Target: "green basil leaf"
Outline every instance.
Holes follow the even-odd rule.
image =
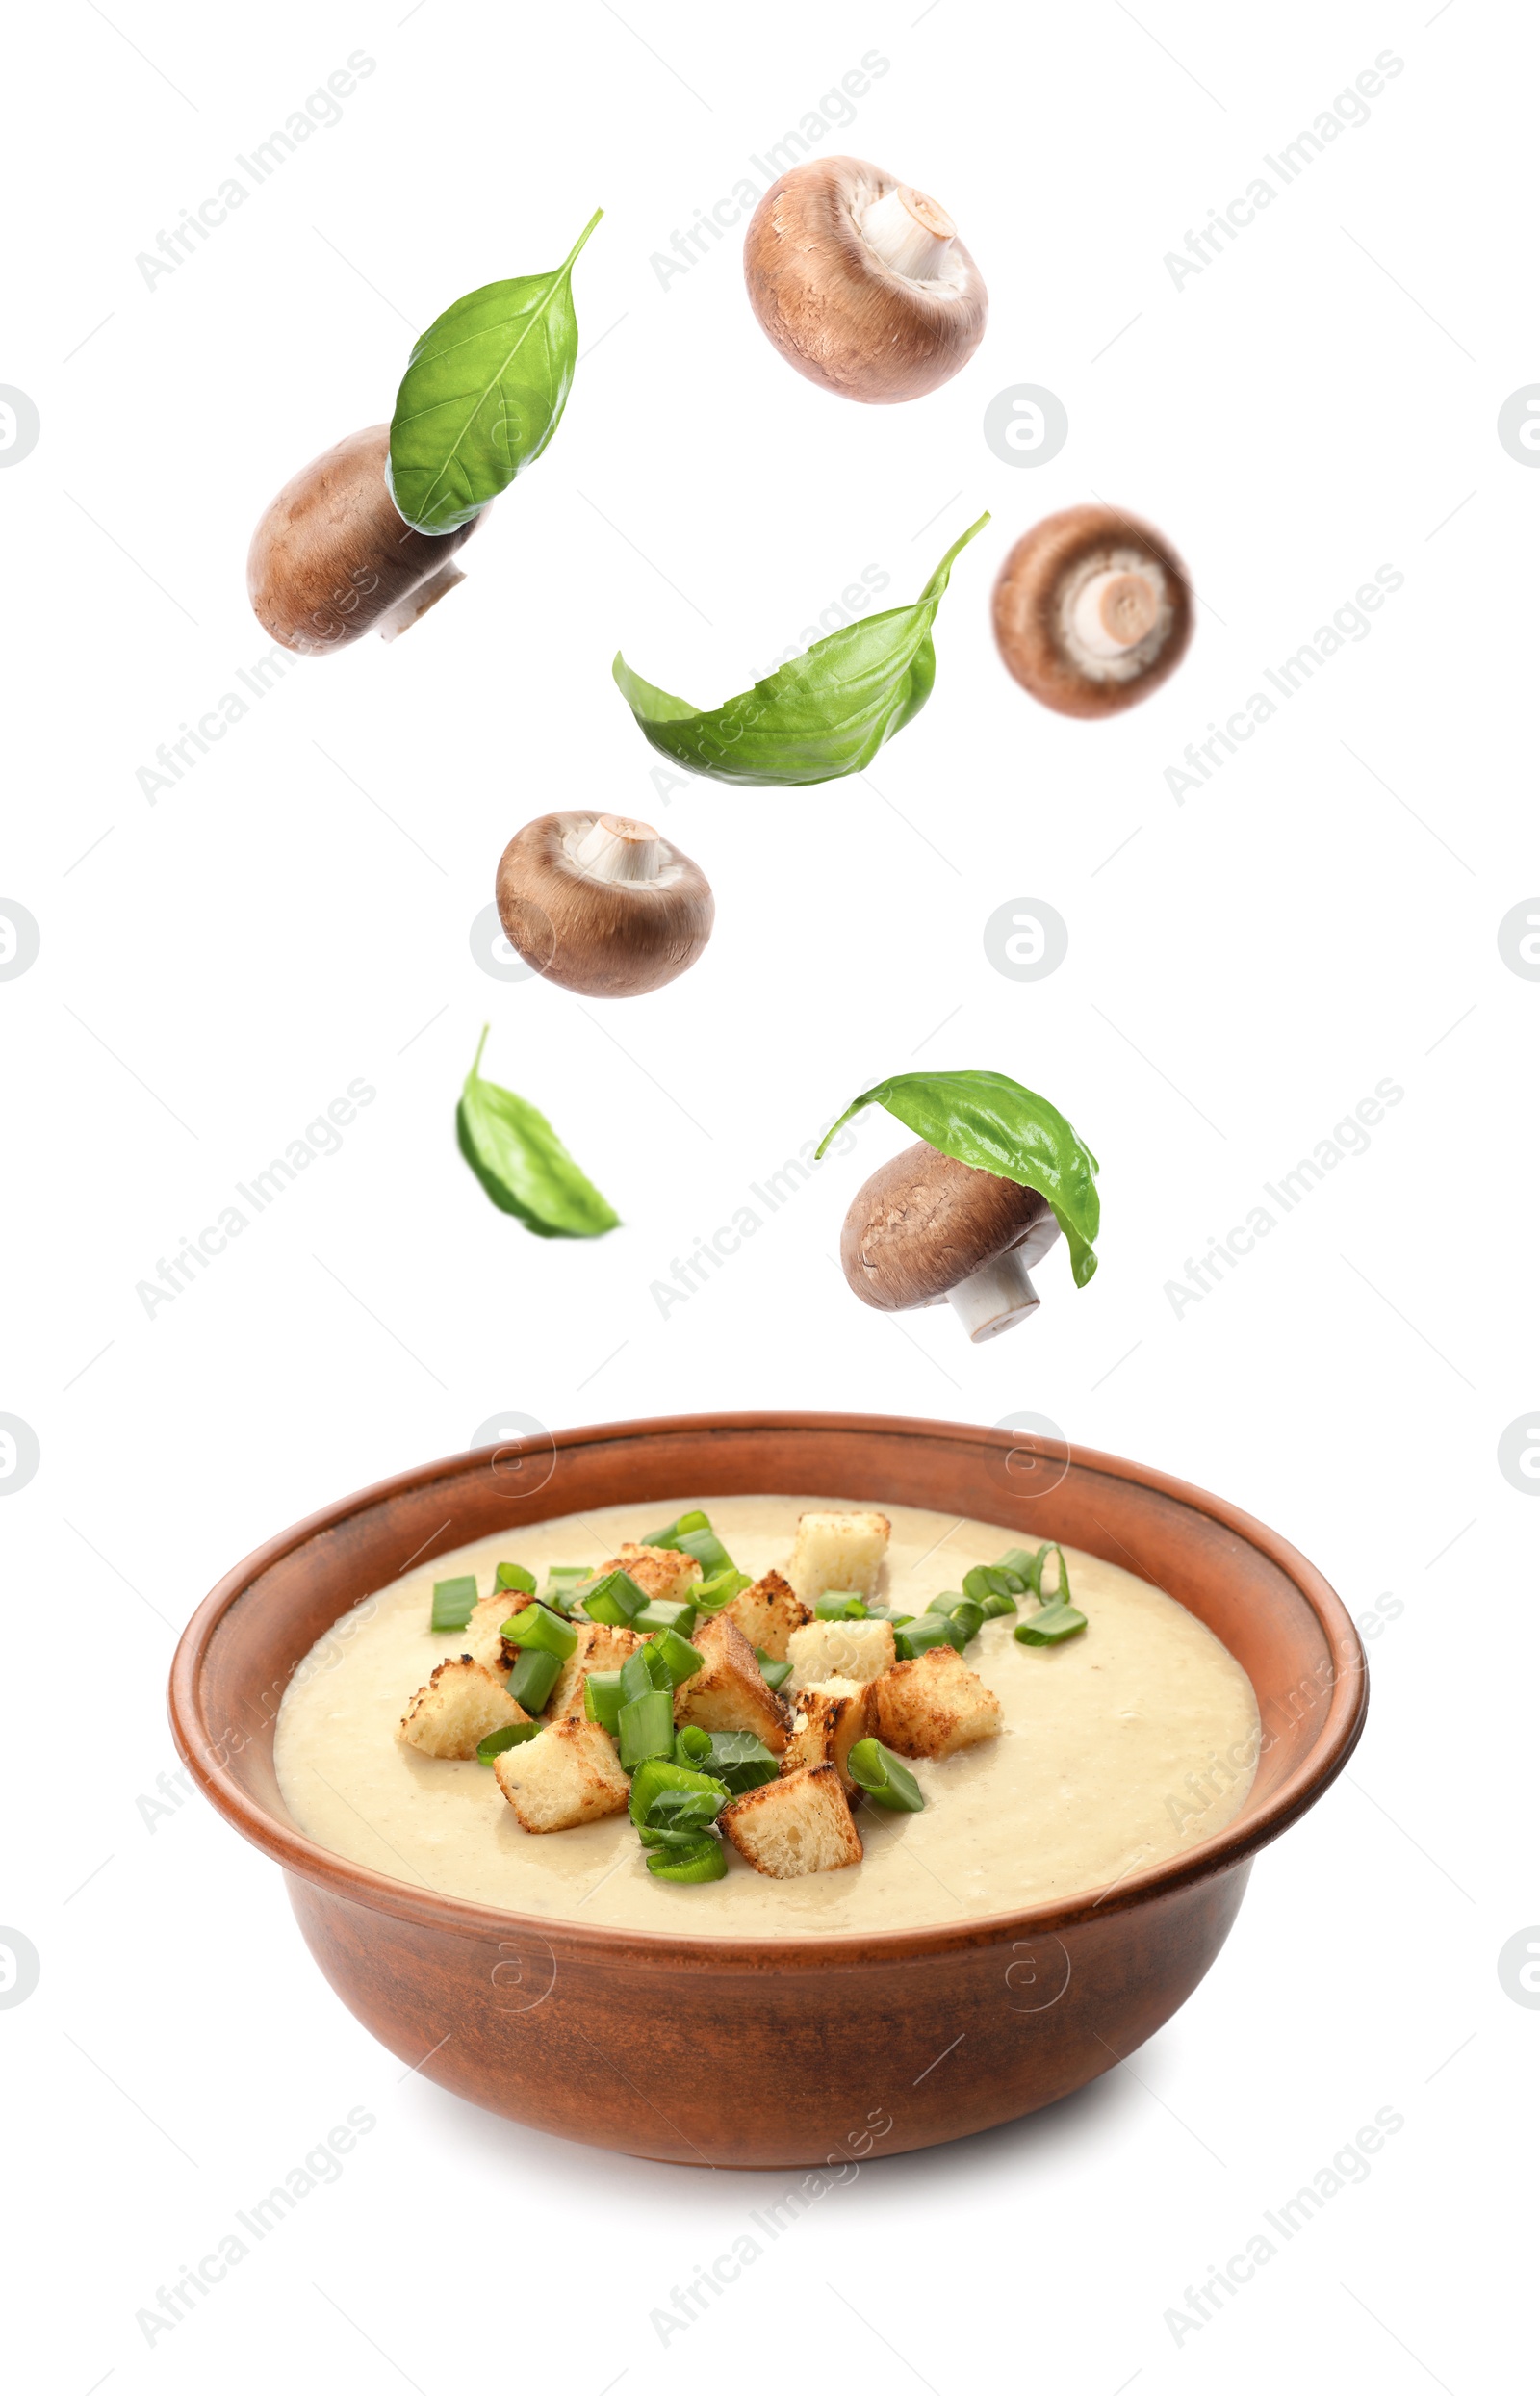
[[[461,297],[436,319],[414,346],[392,418],[386,480],[395,505],[406,523],[422,533],[441,534],[468,522],[545,450],[557,427],[573,379],[578,335],[571,290],[572,266],[603,214],[598,210],[563,264],[552,272],[492,283]]]
[[[724,782],[753,786],[813,785],[860,771],[922,708],[934,684],[936,662],[931,629],[955,558],[989,519],[986,513],[951,547],[915,604],[870,616],[841,629],[715,710],[703,711],[645,682],[616,654],[612,674],[650,744],[686,769]]]
[[[1093,1244],[1099,1232],[1098,1163],[1065,1118],[1045,1099],[1005,1075],[988,1071],[898,1074],[874,1086],[852,1102],[826,1135],[815,1155],[820,1158],[843,1124],[869,1104],[879,1103],[937,1150],[963,1163],[1039,1191],[1047,1200],[1068,1243],[1075,1284],[1084,1288],[1097,1269]]]
[[[458,1104],[456,1121],[460,1151],[495,1204],[542,1237],[592,1237],[615,1227],[620,1218],[575,1163],[539,1110],[510,1091],[481,1077],[478,1069],[490,1026],[486,1026]]]

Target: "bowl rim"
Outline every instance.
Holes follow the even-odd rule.
[[[261,1575],[310,1542],[375,1505],[475,1471],[500,1451],[493,1443],[398,1472],[319,1509],[263,1542],[221,1578],[189,1620],[175,1650],[167,1692],[170,1727],[178,1752],[207,1799],[242,1836],[284,1868],[336,1898],[424,1927],[496,1940],[500,1931],[564,1949],[572,1960],[679,1971],[845,1969],[951,1954],[978,1946],[1042,1938],[1171,1895],[1244,1866],[1303,1815],[1343,1771],[1362,1734],[1368,1707],[1368,1662],[1352,1617],[1329,1583],[1289,1541],[1230,1502],[1150,1466],[1070,1443],[1073,1463],[1149,1490],[1203,1514],[1266,1556],[1298,1590],[1327,1639],[1336,1662],[1324,1717],[1305,1755],[1262,1805],[1180,1855],[1119,1878],[1106,1890],[962,1920],[860,1934],[723,1937],[707,1931],[638,1931],[493,1907],[395,1879],[322,1846],[250,1796],[216,1753],[229,1735],[214,1731],[202,1707],[204,1659],[220,1621]],[[944,1419],[806,1410],[740,1410],[642,1418],[573,1427],[547,1434],[557,1450],[630,1440],[645,1434],[764,1430],[859,1431],[1014,1449],[1032,1443],[1020,1433]]]

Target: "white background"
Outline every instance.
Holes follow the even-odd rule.
[[[37,402],[38,446],[5,474],[5,894],[39,922],[38,962],[1,987],[8,1269],[0,1405],[37,1431],[41,1468],[4,1504],[7,1864],[0,1912],[41,1954],[38,1992],[5,2014],[13,2367],[28,2388],[459,2387],[519,2371],[574,2393],[811,2379],[959,2391],[991,2368],[1074,2389],[1497,2386],[1512,2365],[1537,2021],[1499,1986],[1498,1950],[1540,1913],[1528,1841],[1533,1512],[1497,1468],[1499,1435],[1534,1403],[1533,985],[1501,961],[1498,921],[1540,888],[1532,750],[1534,476],[1498,445],[1499,405],[1535,376],[1529,193],[1536,29],[1517,8],[1033,6],[475,9],[463,0],[244,12],[69,0],[12,25],[6,381]],[[147,1824],[140,1802],[174,1765],[161,1695],[176,1632],[214,1579],[273,1530],[517,1408],[550,1426],[703,1407],[861,1407],[990,1422],[1018,1409],[1224,1493],[1289,1534],[1380,1630],[1370,1729],[1347,1780],[1258,1867],[1235,1936],[1189,2007],[1127,2067],[1043,2118],[864,2170],[665,2352],[648,2316],[791,2177],[676,2171],[544,2140],[402,2075],[318,1979],[272,1868],[191,1798]],[[295,667],[154,806],[135,777],[268,650],[243,595],[248,534],[278,484],[344,432],[387,418],[414,330],[477,283],[555,264],[597,204],[608,211],[575,278],[586,355],[555,444],[476,533],[465,585],[407,637]],[[853,1190],[908,1134],[880,1115],[701,1292],[664,1316],[650,1286],[873,1078],[925,1064],[1004,1069],[1063,1106],[1102,1160],[1103,1268],[1082,1294],[1056,1250],[1033,1325],[974,1352],[944,1311],[892,1323],[857,1305],[831,1262]],[[871,410],[828,398],[779,361],[747,310],[732,236],[664,288],[650,261],[870,51],[889,64],[827,148],[874,157],[951,208],[990,287],[989,331],[967,370],[928,401]],[[656,785],[608,659],[709,704],[743,686],[870,562],[907,598],[983,506],[995,520],[954,571],[931,706],[860,780],[790,794]],[[468,946],[502,844],[532,814],[578,803],[654,812],[713,881],[718,929],[699,967],[664,992],[616,1007],[483,974]],[[988,632],[992,575],[1028,524],[1094,493],[1149,516],[1186,555],[1203,604],[1190,658],[1153,701],[1104,726],[1053,718],[1007,679]],[[602,1244],[539,1244],[488,1205],[454,1150],[453,1102],[486,1019],[489,1070],[542,1105],[625,1219]],[[379,1094],[343,1143],[153,1319],[135,1288],[358,1075]],[[328,2185],[153,2346],[134,2316],[356,2105],[378,2123]],[[1405,2119],[1379,2157],[1208,2325],[1178,2341],[1163,2316],[1383,2106]],[[1384,563],[1405,586],[1268,727],[1180,806],[1163,776]],[[1219,1288],[1178,1315],[1165,1287],[1385,1077],[1404,1101]],[[153,289],[134,262],[357,49],[377,62],[342,112]],[[1403,71],[1220,257],[1177,288],[1163,260],[1388,48]],[[1018,895],[1048,900],[1069,924],[1067,962],[1039,984],[1005,980],[984,955],[985,919]],[[1063,398],[1068,444],[1035,472],[998,461],[980,431],[988,399],[1026,380]]]

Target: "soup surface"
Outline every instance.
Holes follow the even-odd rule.
[[[323,1637],[293,1677],[276,1724],[275,1762],[282,1793],[298,1826],[317,1842],[384,1874],[493,1907],[639,1930],[743,1937],[890,1930],[968,1919],[1092,1892],[1216,1835],[1241,1810],[1254,1775],[1260,1733],[1253,1688],[1241,1666],[1208,1629],[1171,1598],[1125,1570],[1069,1549],[1071,1591],[1090,1627],[1060,1646],[1031,1648],[1013,1638],[1014,1616],[986,1623],[964,1659],[1003,1702],[1002,1734],[947,1759],[911,1761],[927,1808],[908,1816],[859,1808],[862,1864],[783,1882],[761,1875],[731,1851],[727,1878],[697,1887],[656,1881],[626,1815],[546,1835],[526,1834],[485,1765],[429,1758],[398,1741],[395,1732],[411,1697],[456,1642],[428,1629],[433,1582],[474,1571],[485,1595],[499,1560],[522,1563],[542,1582],[550,1565],[600,1566],[650,1526],[702,1504],[738,1567],[756,1576],[787,1563],[800,1511],[858,1509],[871,1501],[785,1496],[704,1498],[685,1493],[561,1518],[467,1545],[366,1599]],[[969,1519],[884,1504],[893,1529],[878,1598],[915,1613],[977,1563],[992,1562],[1022,1535]]]

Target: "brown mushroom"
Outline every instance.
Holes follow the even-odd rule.
[[[748,227],[743,261],[751,304],[770,341],[798,372],[834,393],[864,402],[892,403],[923,396],[948,380],[969,359],[984,333],[988,302],[981,276],[947,213],[933,199],[864,161],[839,156],[806,162],[780,178],[762,197]]]
[[[533,820],[512,838],[500,861],[495,896],[505,937],[529,966],[562,987],[593,996],[621,997],[659,989],[691,966],[710,937],[715,907],[709,886],[698,865],[650,826],[630,818],[568,810]]]
[[[390,426],[379,425],[355,433],[317,458],[286,484],[259,521],[247,558],[247,586],[251,604],[267,633],[287,649],[315,656],[342,649],[373,629],[389,640],[406,630],[465,576],[452,559],[481,516],[443,535],[424,535],[404,523],[390,496],[385,477]]]
[[[1059,1224],[1045,1197],[1036,1190],[958,1161],[920,1141],[889,1160],[862,1185],[847,1212],[841,1235],[841,1261],[849,1286],[864,1302],[882,1311],[903,1311],[950,1301],[974,1344],[997,1336],[1036,1310],[1040,1301],[1027,1274],[1059,1236]]]
[[[996,641],[1009,671],[1033,696],[1058,712],[1081,718],[1114,714],[1148,696],[1172,672],[1186,650],[1192,632],[1192,593],[1186,571],[1175,552],[1154,528],[1110,506],[1083,505],[1048,517],[1029,530],[1010,552],[996,582],[992,603]]]

